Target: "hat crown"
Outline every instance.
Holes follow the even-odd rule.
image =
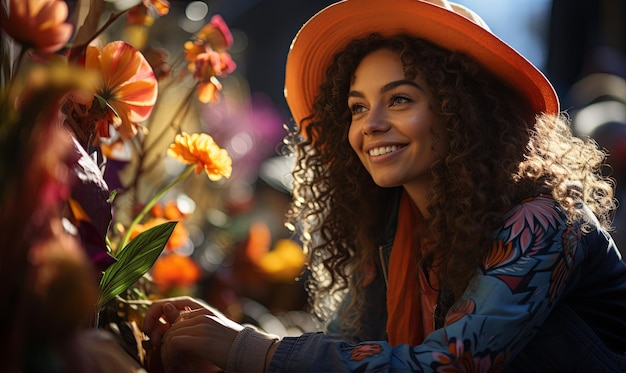
[[[487,30],[491,31],[489,27],[486,23],[477,13],[466,7],[462,5],[444,0],[418,0],[436,5],[446,9],[450,11],[461,15]]]
[[[473,11],[461,5],[445,0],[340,0],[321,10],[307,21],[298,32],[292,43],[286,65],[284,94],[295,122],[299,125],[304,118],[309,118],[313,113],[313,105],[326,71],[334,55],[352,40],[365,37],[374,32],[387,36],[405,34],[426,40],[445,49],[467,55],[493,74],[519,92],[528,102],[536,115],[543,112],[554,114],[559,112],[558,98],[551,84],[541,72],[523,56],[491,32],[485,21]]]

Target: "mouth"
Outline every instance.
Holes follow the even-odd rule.
[[[373,148],[368,151],[368,154],[373,157],[381,156],[387,154],[392,153],[400,149],[405,147],[407,145],[390,145],[388,146],[384,146]]]

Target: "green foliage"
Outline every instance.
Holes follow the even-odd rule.
[[[166,222],[145,231],[140,234],[121,250],[117,255],[117,262],[111,265],[105,272],[100,282],[100,296],[98,302],[98,309],[134,284],[138,280],[150,269],[161,253],[165,246],[175,227],[178,222]]]

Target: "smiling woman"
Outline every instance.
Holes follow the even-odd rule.
[[[381,49],[366,56],[355,71],[348,98],[348,105],[352,113],[348,136],[350,144],[364,166],[376,184],[382,187],[393,187],[403,185],[416,202],[423,215],[428,215],[426,195],[432,178],[430,171],[431,167],[446,154],[447,140],[442,126],[438,125],[440,118],[430,108],[432,94],[426,83],[423,73],[416,71],[415,79],[406,79],[401,58],[397,51],[390,49]]]
[[[230,323],[210,308],[189,299],[165,299],[150,307],[144,328],[153,341],[167,340],[167,351],[160,354],[166,367],[173,369],[207,367],[248,372],[510,371],[626,371],[626,360],[626,267],[607,231],[615,205],[612,182],[600,173],[606,157],[595,144],[573,137],[552,85],[534,65],[492,33],[476,12],[446,0],[342,0],[320,11],[301,28],[292,43],[286,69],[285,95],[298,129],[288,136],[295,158],[293,197],[287,223],[302,230],[311,278],[307,283],[312,306],[326,331],[280,338]],[[185,306],[195,308],[185,321],[177,318]],[[189,356],[187,368],[173,357]],[[168,323],[155,323],[162,316]]]

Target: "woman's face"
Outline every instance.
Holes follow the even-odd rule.
[[[430,168],[435,160],[445,155],[447,148],[447,138],[445,132],[438,123],[438,116],[428,107],[432,96],[421,74],[414,80],[406,80],[399,54],[388,49],[380,49],[366,56],[357,67],[348,97],[348,105],[352,114],[352,119],[348,135],[350,144],[377,185],[384,187],[390,187],[402,185],[408,190],[423,193],[427,191],[431,180]]]

